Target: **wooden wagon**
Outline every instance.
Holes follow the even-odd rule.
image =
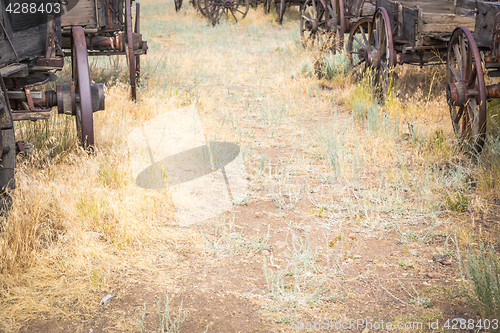
[[[461,142],[477,152],[482,150],[486,137],[487,111],[487,101],[496,98],[500,98],[500,84],[486,85],[487,78],[500,78],[500,2],[475,1],[473,9],[467,8],[476,16],[472,34],[470,27],[462,25],[457,27],[452,33],[447,50],[447,78],[448,82],[446,92],[453,127]]]
[[[80,26],[84,28],[89,55],[94,56],[126,55],[129,72],[129,80],[131,88],[131,96],[134,101],[136,98],[136,83],[140,75],[140,56],[147,53],[147,42],[142,40],[142,36],[140,33],[140,4],[136,3],[135,23],[132,16],[132,0],[65,0],[63,7],[64,13],[61,18],[62,36],[62,47],[66,54],[71,54],[71,30],[73,26]]]
[[[73,71],[73,76],[70,82],[56,85],[56,90],[41,89],[48,83],[55,81],[57,71],[61,70],[65,60],[61,45],[63,37],[61,26],[62,3],[57,1],[51,2],[38,2],[35,6],[17,7],[17,2],[6,0],[0,0],[0,121],[0,144],[2,148],[0,170],[0,211],[4,212],[10,207],[11,199],[9,191],[15,188],[14,172],[16,164],[16,153],[24,151],[26,147],[22,141],[15,142],[13,121],[49,119],[52,107],[57,107],[58,113],[74,115],[80,144],[87,149],[93,147],[93,112],[104,109],[104,98],[103,85],[91,82],[89,78],[87,51],[84,29],[80,26],[70,28]]]
[[[375,5],[368,0],[305,0],[301,8],[300,27],[300,34],[304,45],[312,44],[324,50],[335,52],[343,50],[345,34],[350,32],[356,24],[366,26],[366,22],[370,21],[375,9]]]
[[[475,17],[469,13],[474,7],[474,1],[466,0],[442,0],[438,1],[424,0],[402,0],[398,2],[390,0],[377,0],[376,9],[371,19],[364,18],[356,23],[351,30],[346,49],[353,68],[362,67],[370,71],[370,77],[375,97],[382,102],[386,96],[388,87],[391,83],[391,71],[399,64],[416,64],[421,65],[443,63],[447,53],[448,43],[456,26],[464,26],[474,30]]]

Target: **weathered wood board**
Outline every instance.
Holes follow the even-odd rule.
[[[44,57],[47,47],[47,15],[15,15],[14,17],[7,12],[6,9],[8,2],[4,0],[0,1],[0,19],[6,30],[0,29],[0,68],[16,60],[22,61],[28,59],[36,57]],[[60,25],[60,18],[55,18],[55,23],[56,27]],[[61,32],[59,28],[57,38],[61,41]],[[54,21],[50,20],[51,25]]]
[[[425,47],[431,39],[435,39],[445,41],[449,39],[452,33],[457,26],[466,26],[469,30],[474,31],[475,18],[471,15],[467,16],[463,15],[459,15],[455,13],[456,7],[453,0],[401,0],[397,2],[390,0],[377,0],[377,7],[384,7],[387,11],[391,22],[401,28],[396,30],[396,36],[398,41],[405,43],[409,43],[415,47]],[[470,0],[458,0],[462,6],[470,6]],[[431,42],[432,46],[436,43]]]
[[[97,13],[97,9],[95,1],[100,1],[98,0],[68,0],[68,5],[63,7],[63,14],[61,18],[61,23],[62,27],[75,26],[81,26],[85,28],[95,28],[99,26],[98,21]],[[68,12],[66,8],[71,8]]]
[[[495,23],[495,20],[497,13],[500,13],[500,3],[496,2],[487,2],[477,1],[477,13],[476,17],[474,38],[478,47],[484,47],[491,48],[494,36],[493,31]]]

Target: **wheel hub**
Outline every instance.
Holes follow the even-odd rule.
[[[366,61],[366,65],[369,67],[376,68],[380,68],[381,66],[381,57],[380,50],[378,49],[374,49],[370,51],[368,51],[366,52],[365,57]]]
[[[223,7],[224,6],[226,8],[231,8],[233,4],[233,1],[231,1],[227,0],[229,1],[224,1]]]
[[[461,107],[465,105],[469,98],[467,88],[465,81],[461,81],[457,82],[448,84],[446,90],[447,101],[450,106],[456,106]]]
[[[318,21],[315,19],[311,19],[313,20],[308,20],[305,22],[305,26],[306,30],[314,32],[317,31],[318,27]]]

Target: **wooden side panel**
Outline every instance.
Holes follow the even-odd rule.
[[[486,47],[491,48],[494,36],[493,31],[494,28],[496,15],[500,12],[500,3],[496,2],[487,2],[477,1],[477,10],[474,35],[478,47]],[[500,16],[499,18],[499,24],[500,22]]]
[[[2,0],[0,3],[0,19],[6,29],[12,45],[8,40],[2,28],[0,34],[0,67],[8,63],[8,62],[16,60],[15,50],[20,61],[29,58],[39,56],[45,56],[47,31],[46,16],[44,21],[30,19],[29,16],[15,16],[16,22],[14,26],[17,30],[14,30],[8,14],[5,10],[6,2]]]
[[[344,5],[346,6],[346,12],[349,18],[350,17],[358,17],[359,14],[361,10],[361,8],[364,2],[364,0],[350,0],[352,1],[347,0],[349,1],[344,1]]]
[[[423,23],[421,27],[421,32],[422,36],[429,37],[433,37],[438,38],[445,39],[449,38],[456,27],[461,26],[465,26],[474,33],[475,17],[471,16],[463,16],[451,14],[425,14],[423,17]]]
[[[386,9],[388,13],[390,21],[393,22],[397,22],[398,20],[398,3],[394,1],[390,0],[377,0],[377,8],[382,7]]]
[[[456,4],[455,13],[461,15],[470,15],[470,12],[476,9],[476,1],[474,0],[456,0]]]
[[[62,14],[61,21],[62,27],[77,26],[82,26],[86,28],[97,28],[98,26],[96,8],[95,0],[68,0],[68,5],[64,6],[63,16]],[[72,8],[70,9],[72,10],[66,11],[66,7]]]
[[[417,36],[418,30],[417,32],[418,26],[418,8],[410,8],[403,5],[402,8],[403,15],[402,24],[403,36],[409,41],[413,44],[416,42]]]
[[[97,25],[101,27],[105,26],[106,24],[106,0],[95,0],[96,2],[97,8],[96,6],[97,18]]]

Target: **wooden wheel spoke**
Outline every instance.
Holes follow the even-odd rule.
[[[239,21],[237,19],[232,8],[230,8],[230,11],[236,23],[237,22]]]
[[[239,12],[243,15],[245,15],[245,13],[238,9],[238,8],[234,9]]]
[[[312,10],[313,10],[312,7],[308,7],[307,9],[309,14],[310,14],[310,18],[311,16],[314,20],[315,16],[315,15]]]
[[[362,25],[359,26],[362,36],[363,36],[364,43],[363,46],[366,46],[368,44],[368,40],[367,39]]]
[[[449,68],[450,70],[454,76],[456,80],[457,81],[461,81],[462,79],[460,74],[455,67],[456,66],[450,65]]]
[[[457,78],[457,80],[461,80],[463,68],[462,61],[462,56],[460,52],[458,44],[454,44],[453,47],[453,49],[456,61],[457,61],[457,66],[460,74],[460,78]]]
[[[356,36],[357,35],[353,35],[354,40],[362,47],[363,47],[367,46],[363,44]]]
[[[460,53],[462,57],[462,67],[461,71],[462,77],[463,79],[467,79],[467,72],[468,58],[467,60],[468,55],[466,49],[466,47],[463,34],[462,36],[461,34],[459,38],[459,43],[461,52]]]

